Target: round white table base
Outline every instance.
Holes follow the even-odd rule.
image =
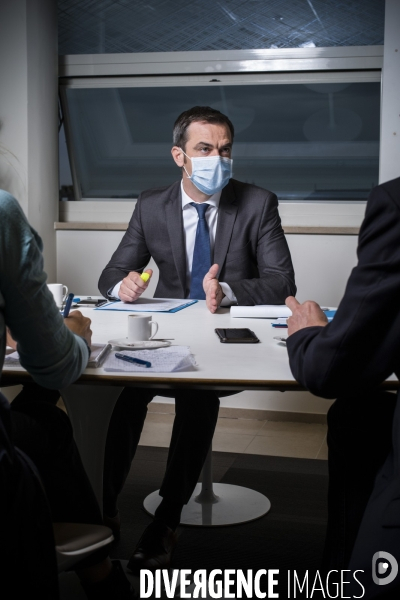
[[[184,506],[180,524],[192,526],[224,526],[245,523],[259,518],[268,513],[271,507],[269,499],[260,493],[248,488],[227,484],[213,484],[213,493],[210,498],[208,491],[205,498],[201,498],[202,483],[198,483],[188,504]],[[162,499],[157,490],[146,497],[144,501],[144,508],[152,516]]]

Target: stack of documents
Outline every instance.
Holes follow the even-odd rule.
[[[292,314],[291,310],[285,305],[257,305],[253,306],[231,306],[230,316],[234,318],[269,318],[276,319],[285,317],[286,318],[290,317]]]
[[[167,373],[188,370],[193,370],[196,365],[195,359],[188,346],[172,346],[165,348],[161,348],[153,350],[143,350],[131,351],[127,350],[121,351],[123,355],[151,363],[151,368],[116,358],[116,353],[113,351],[109,354],[104,364],[104,370],[110,372],[131,372],[151,374],[152,373]]]
[[[262,318],[275,319],[279,321],[286,319],[292,315],[292,311],[285,305],[257,305],[253,306],[231,306],[230,316],[233,318]],[[330,322],[332,320],[336,312],[336,308],[322,308]]]

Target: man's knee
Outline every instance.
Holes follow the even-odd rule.
[[[213,416],[217,415],[219,410],[220,401],[216,393],[212,391],[194,390],[186,390],[180,391],[176,394],[176,410],[177,414],[184,414],[193,419],[202,418],[206,415]]]
[[[366,393],[358,395],[344,396],[338,397],[329,410],[327,416],[328,427],[332,427],[346,429],[352,429],[355,427],[360,427],[364,430],[369,428],[375,429],[378,424],[391,422],[393,416],[396,400],[396,395],[389,392],[379,391],[377,390],[371,393]]]
[[[123,389],[116,403],[114,410],[114,414],[120,413],[127,417],[144,413],[146,414],[148,405],[152,400],[155,395],[154,391],[149,389],[137,388],[130,388],[128,387]]]

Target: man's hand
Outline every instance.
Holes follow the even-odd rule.
[[[324,326],[328,323],[328,319],[318,304],[312,301],[307,301],[301,304],[292,296],[289,296],[285,302],[288,307],[292,312],[292,316],[287,319],[288,331],[289,336],[301,329],[312,326]]]
[[[6,331],[6,345],[9,347],[13,348],[13,350],[15,350],[17,349],[17,345],[16,341],[12,338],[9,328],[7,326]]]
[[[64,320],[65,325],[75,334],[80,336],[84,338],[90,347],[91,345],[92,332],[90,328],[91,322],[89,318],[83,316],[80,311],[77,310],[70,313]]]
[[[206,296],[206,302],[207,306],[211,313],[215,313],[219,307],[225,295],[216,277],[219,267],[217,263],[211,266],[209,272],[205,276],[203,280],[203,288],[205,292]]]
[[[130,272],[123,280],[120,287],[119,294],[120,299],[124,302],[132,302],[138,299],[147,288],[149,284],[153,272],[150,268],[144,272],[149,274],[150,276],[147,282],[144,282],[142,278],[140,273],[136,272]]]

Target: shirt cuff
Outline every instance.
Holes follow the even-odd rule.
[[[223,282],[219,282],[223,292],[225,295],[220,305],[221,306],[230,306],[233,304],[237,304],[237,299],[234,293],[231,288],[228,284]]]
[[[112,289],[108,290],[107,294],[109,298],[114,298],[119,300],[119,293],[120,287],[122,283],[122,280],[116,284]]]

